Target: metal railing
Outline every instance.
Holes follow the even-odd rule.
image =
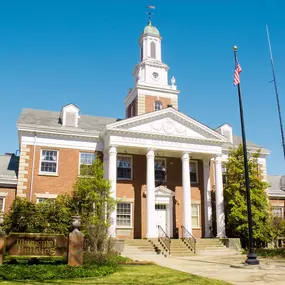
[[[168,251],[170,255],[170,250],[171,240],[170,238],[160,225],[158,225],[158,240],[162,242]]]
[[[181,227],[182,231],[182,238],[191,248],[194,252],[195,254],[196,252],[196,240],[194,236],[182,225]]]

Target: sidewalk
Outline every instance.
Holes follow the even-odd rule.
[[[266,259],[260,259],[260,266],[250,266],[243,268],[234,268],[230,266],[241,266],[246,259],[245,255],[210,256],[173,257],[168,257],[166,258],[160,255],[143,254],[143,251],[140,255],[128,254],[123,255],[135,260],[146,261],[152,261],[161,266],[182,271],[201,276],[225,281],[239,285],[263,285],[268,284],[281,285],[285,285],[285,262]]]

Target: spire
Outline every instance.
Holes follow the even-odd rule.
[[[153,11],[156,7],[152,5],[148,5],[147,8],[148,10],[146,14],[148,15],[148,26],[152,26],[151,22],[151,18],[153,14],[151,11],[152,9]]]

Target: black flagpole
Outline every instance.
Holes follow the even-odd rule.
[[[240,83],[237,84],[238,88],[238,95],[239,99],[240,115],[241,124],[242,136],[243,145],[244,163],[244,169],[245,181],[247,200],[247,208],[248,220],[249,242],[249,252],[247,256],[247,260],[245,262],[249,265],[257,265],[260,263],[259,262],[256,255],[254,251],[253,244],[252,222],[251,202],[250,193],[250,186],[248,168],[247,150],[246,143],[246,137],[245,133],[244,120],[243,109],[241,91],[240,87]],[[234,52],[235,64],[235,68],[238,64],[237,59],[237,48],[235,45],[233,48]]]

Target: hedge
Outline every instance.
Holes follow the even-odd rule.
[[[57,265],[41,264],[37,265],[17,264],[5,264],[0,267],[0,280],[36,280],[40,281],[47,280],[64,279],[68,279],[90,277],[95,277],[108,275],[113,273],[116,271],[117,263],[115,262],[106,262],[105,264],[99,265],[88,265],[80,267],[71,267],[67,265]]]

